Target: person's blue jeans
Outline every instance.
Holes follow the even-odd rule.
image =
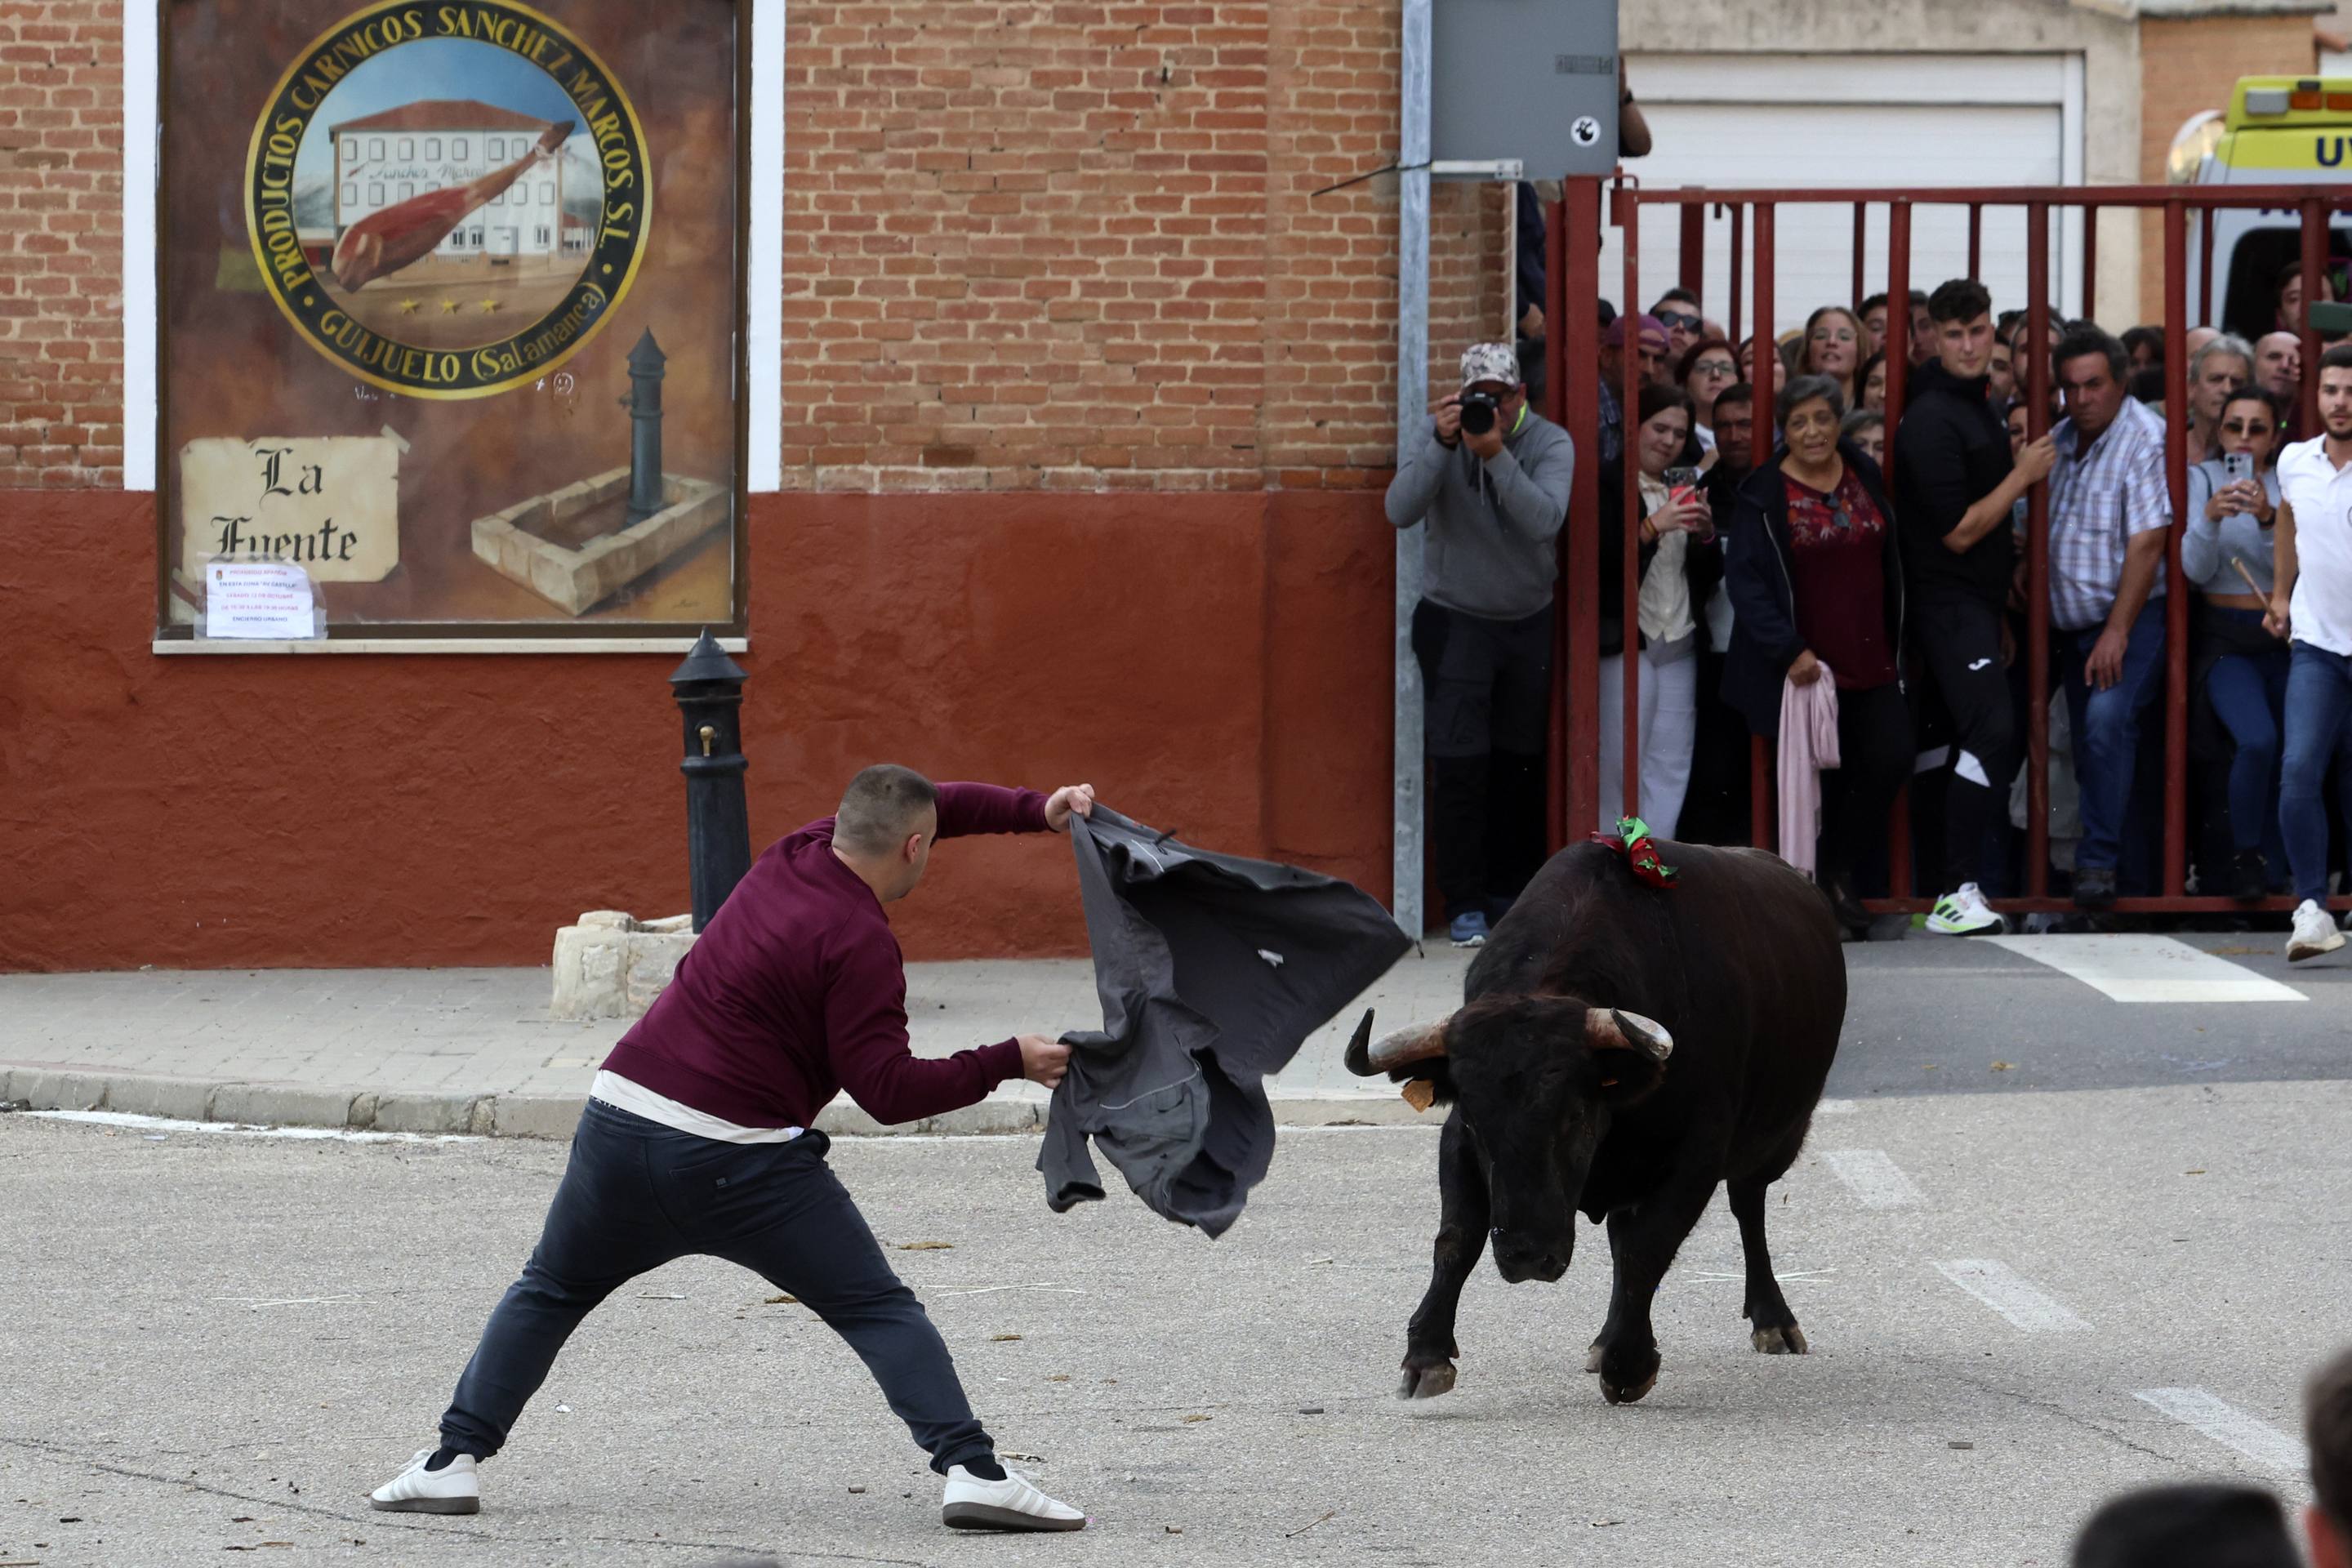
[[[2077,868],[2117,869],[2131,802],[2143,714],[2162,689],[2166,625],[2164,599],[2156,596],[2143,608],[2130,628],[2120,679],[2104,691],[2090,687],[2084,668],[2104,627],[2055,633],[2061,672],[2068,707],[2083,830],[2074,856]],[[2133,861],[2152,864],[2153,846],[2135,843]]]
[[[2235,748],[2229,774],[2228,799],[2233,844],[2240,851],[2263,850],[2273,873],[2284,869],[2285,853],[2277,815],[2271,805],[2276,797],[2284,710],[2290,660],[2288,647],[2284,644],[2258,655],[2227,654],[2215,659],[2207,679],[2207,696],[2218,719],[2231,737]],[[2262,611],[2221,608],[2208,613],[2259,623]]]
[[[2279,817],[2298,900],[2326,899],[2329,835],[2323,793],[2330,761],[2336,763],[2339,800],[2347,823],[2352,825],[2352,659],[2298,641],[2293,644],[2284,701],[2284,735]]]
[[[748,1145],[717,1142],[670,1129],[591,1099],[579,1123],[564,1174],[526,1269],[496,1308],[440,1426],[443,1446],[483,1459],[496,1454],[568,1338],[590,1310],[635,1276],[687,1255],[712,1256],[748,1267],[808,1306],[859,1355],[937,1471],[993,1454],[992,1442],[971,1413],[945,1344],[913,1293],[893,1274],[861,1215],[825,1163],[828,1137],[813,1130],[785,1143]]]

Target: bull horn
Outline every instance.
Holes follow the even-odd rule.
[[[1671,1035],[1662,1025],[1643,1016],[1613,1008],[1591,1007],[1588,1015],[1588,1030],[1594,1042],[1608,1047],[1639,1049],[1662,1065],[1672,1055],[1673,1044]]]
[[[1367,1077],[1389,1071],[1420,1061],[1445,1056],[1444,1021],[1411,1026],[1387,1035],[1375,1043],[1370,1040],[1373,1014],[1369,1008],[1355,1029],[1344,1057],[1345,1065],[1355,1076]]]

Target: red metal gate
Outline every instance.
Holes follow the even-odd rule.
[[[1697,290],[1709,207],[1727,220],[1731,243],[1727,329],[1735,343],[1748,327],[1759,375],[1774,353],[1775,215],[1781,207],[1812,203],[1852,206],[1853,301],[1866,293],[1864,242],[1869,208],[1885,205],[1887,217],[1885,417],[1890,438],[1902,412],[1908,371],[1911,217],[1921,205],[1965,205],[1971,276],[1978,272],[1985,207],[2023,207],[2026,222],[2028,337],[2020,378],[2028,400],[2031,439],[2049,427],[2051,213],[2083,209],[2084,300],[2095,299],[2096,213],[2110,207],[2162,213],[2168,480],[2175,519],[2168,548],[2166,724],[2162,893],[2117,900],[2116,910],[2143,912],[2291,909],[2291,897],[2254,905],[2187,892],[2189,597],[2179,562],[2187,482],[2187,231],[2192,214],[2202,226],[2200,309],[2211,310],[2211,213],[2225,207],[2299,212],[2303,275],[2315,279],[2326,261],[2329,212],[2352,206],[2352,185],[2138,186],[1922,189],[1644,190],[1624,179],[1570,179],[1548,215],[1547,377],[1547,413],[1572,434],[1578,458],[1562,550],[1564,614],[1557,618],[1557,689],[1550,759],[1550,825],[1553,847],[1589,832],[1598,815],[1599,539],[1603,525],[1624,529],[1624,605],[1629,626],[1638,593],[1640,506],[1632,412],[1638,399],[1638,354],[1625,354],[1624,515],[1599,518],[1598,436],[1599,264],[1603,184],[1623,249],[1622,310],[1640,313],[1639,212],[1643,205],[1679,208],[1678,273]],[[2027,895],[1995,904],[2009,912],[2071,909],[2048,891],[2049,534],[2046,484],[2029,489]],[[1875,910],[1922,911],[1933,900],[1911,895],[1906,791],[1890,824],[1890,899],[1869,901]],[[1624,658],[1623,801],[1639,801],[1638,658]],[[1771,848],[1773,813],[1767,743],[1757,738],[1752,761],[1752,843]],[[2318,342],[2307,320],[2303,326],[2302,430],[2315,431]],[[1770,430],[1770,398],[1760,380],[1757,404],[1759,457]],[[1742,239],[1752,233],[1753,263],[1746,300],[1741,300]]]

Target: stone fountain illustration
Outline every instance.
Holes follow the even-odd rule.
[[[731,497],[719,483],[662,472],[661,390],[667,358],[647,329],[627,355],[632,444],[630,466],[605,471],[544,495],[531,497],[472,522],[473,552],[486,564],[576,616],[678,554],[729,519]]]

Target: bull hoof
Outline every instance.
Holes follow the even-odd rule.
[[[1583,1369],[1589,1374],[1597,1373],[1601,1371],[1603,1353],[1603,1348],[1600,1342],[1596,1342],[1589,1348]]]
[[[1396,1396],[1403,1400],[1424,1400],[1437,1397],[1453,1391],[1456,1381],[1456,1368],[1450,1360],[1429,1365],[1407,1365]]]
[[[1792,1322],[1785,1326],[1755,1329],[1750,1337],[1756,1352],[1770,1355],[1790,1354],[1802,1355],[1809,1354],[1809,1345],[1800,1328]]]
[[[1612,1405],[1629,1405],[1639,1401],[1654,1388],[1659,1374],[1654,1368],[1649,1375],[1636,1385],[1629,1388],[1622,1388],[1609,1381],[1606,1375],[1602,1375],[1601,1386],[1607,1403]]]

